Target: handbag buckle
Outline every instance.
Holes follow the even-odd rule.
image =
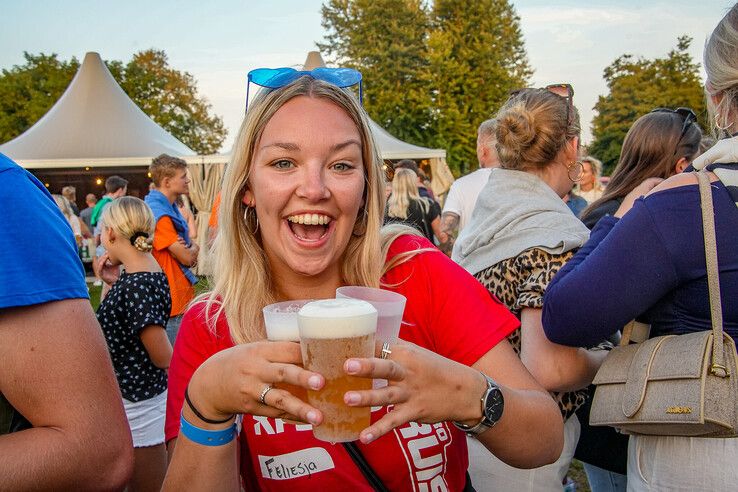
[[[726,366],[720,365],[721,364],[712,363],[710,369],[710,373],[715,376],[720,377],[729,377],[730,375]]]

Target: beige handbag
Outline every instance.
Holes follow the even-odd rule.
[[[603,363],[592,383],[597,386],[593,400],[589,423],[594,426],[612,426],[627,434],[705,437],[736,437],[738,430],[738,378],[736,346],[732,338],[723,332],[713,208],[709,179],[705,172],[699,172],[698,177],[701,199],[708,282],[712,323],[712,330],[680,335],[667,335],[649,339],[641,343],[629,344],[634,324],[630,323],[624,330],[620,346],[613,349]]]

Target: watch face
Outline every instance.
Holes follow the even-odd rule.
[[[502,417],[504,406],[504,399],[501,390],[495,386],[496,387],[491,388],[486,398],[484,411],[486,419],[493,425]]]

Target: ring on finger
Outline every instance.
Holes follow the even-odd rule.
[[[392,352],[390,349],[390,343],[388,342],[384,342],[381,350],[380,357],[382,359],[388,359]]]
[[[267,384],[262,391],[259,397],[259,402],[260,400],[261,404],[267,405],[265,401],[266,396],[269,391],[273,389],[273,387],[271,384]]]

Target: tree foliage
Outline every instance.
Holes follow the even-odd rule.
[[[372,118],[396,137],[414,144],[446,148],[450,168],[457,174],[476,167],[475,143],[478,124],[494,115],[511,90],[525,85],[531,73],[528,63],[519,26],[519,20],[508,0],[481,0],[474,2],[455,0],[437,0],[430,6],[421,0],[328,0],[322,8],[323,26],[327,32],[325,42],[317,46],[336,63],[358,69],[364,74],[365,107]]]
[[[610,93],[599,97],[594,109],[597,113],[593,120],[593,141],[588,151],[602,160],[607,173],[611,172],[617,163],[624,138],[628,130],[635,120],[657,107],[675,108],[682,106],[692,108],[697,115],[701,128],[706,128],[706,112],[703,87],[700,80],[699,64],[695,63],[687,51],[692,40],[689,36],[678,37],[677,46],[663,58],[646,59],[627,54],[621,56],[604,70],[604,76]]]
[[[210,114],[211,108],[207,101],[198,95],[194,78],[188,72],[180,72],[170,67],[165,52],[156,50],[147,50],[135,54],[127,64],[120,61],[106,62],[115,79],[131,99],[158,124],[195,151],[204,155],[217,152],[225,138],[227,132],[220,117]],[[0,143],[9,140],[24,132],[46,113],[64,92],[79,68],[79,62],[75,57],[67,62],[58,59],[56,54],[49,55],[24,53],[25,64],[2,70],[0,77]]]

